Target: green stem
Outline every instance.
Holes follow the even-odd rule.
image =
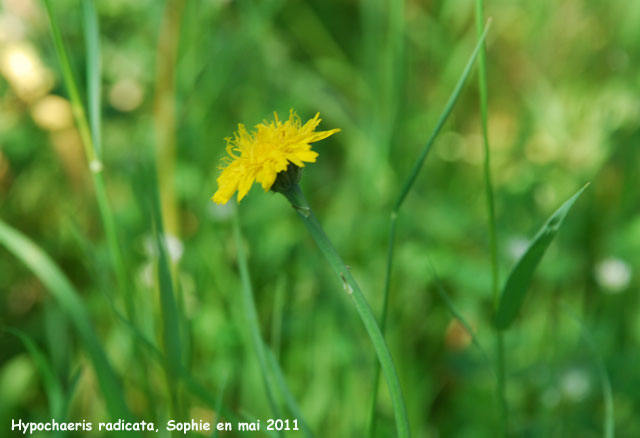
[[[439,134],[452,111],[461,93],[463,87],[470,73],[490,26],[490,22],[481,34],[477,44],[443,110],[434,129],[429,137],[402,188],[391,212],[387,259],[383,297],[383,304],[380,322],[380,327],[383,335],[385,331],[388,309],[395,242],[397,218],[405,199],[417,178],[436,138]],[[379,366],[376,362],[374,376],[373,393],[370,408],[369,437],[372,437],[375,429],[378,382],[380,371]]]
[[[480,102],[480,108],[484,150],[484,158],[483,168],[485,187],[486,204],[488,215],[489,240],[491,264],[493,309],[497,310],[499,299],[499,277],[497,253],[497,238],[495,212],[494,192],[491,175],[490,147],[488,129],[488,91],[486,65],[486,49],[483,41],[478,60],[478,82]],[[501,414],[501,422],[502,436],[507,436],[508,412],[506,400],[505,377],[506,362],[505,362],[503,334],[496,330],[497,358],[497,388]],[[476,0],[476,30],[479,37],[482,33],[484,18],[484,9],[483,0]]]
[[[393,405],[397,431],[399,438],[410,438],[410,432],[407,414],[402,392],[396,371],[390,352],[370,307],[353,276],[338,254],[313,213],[299,186],[295,184],[289,191],[283,193],[297,212],[327,260],[340,280],[347,295],[351,298],[371,340],[386,379]]]
[[[506,367],[504,343],[504,332],[496,329],[496,357],[497,367],[496,374],[498,394],[498,401],[501,415],[500,426],[500,436],[507,437],[507,412],[508,412],[505,394],[506,385],[505,384]]]
[[[380,329],[384,336],[386,328],[388,309],[389,295],[395,243],[397,212],[393,211],[391,217],[391,222],[389,234],[389,241],[387,253],[387,262],[385,276],[382,311],[380,321]],[[373,437],[375,432],[377,416],[376,411],[378,396],[378,390],[380,374],[380,366],[377,361],[374,366],[373,381],[372,385],[373,389],[370,406],[369,429],[368,437]]]
[[[71,67],[70,61],[59,29],[54,15],[50,0],[44,0],[50,24],[55,47],[60,63],[62,74],[71,104],[73,114],[76,121],[78,131],[81,138],[96,194],[96,200],[107,240],[119,290],[124,298],[129,318],[134,322],[134,311],[133,300],[128,287],[126,270],[117,236],[114,218],[108,202],[102,170],[103,165],[96,153],[85,111]]]
[[[258,317],[254,299],[253,293],[244,246],[237,209],[234,214],[233,226],[237,249],[237,256],[238,264],[242,285],[242,293],[246,320],[250,330],[254,349],[256,353],[262,376],[266,394],[269,404],[275,418],[281,418],[277,402],[274,393],[275,393],[269,373],[267,355],[263,339],[260,330]],[[279,435],[284,436],[281,431]]]

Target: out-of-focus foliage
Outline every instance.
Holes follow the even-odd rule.
[[[164,214],[173,216],[166,229],[181,325],[182,362],[188,374],[215,398],[225,381],[224,409],[265,419],[271,416],[242,307],[235,246],[231,230],[231,207],[210,203],[225,142],[240,122],[252,127],[276,111],[283,117],[293,107],[304,120],[320,111],[323,129],[339,128],[343,131],[316,145],[319,160],[305,169],[302,184],[311,204],[375,310],[380,308],[391,205],[475,45],[474,1],[406,1],[398,21],[389,1],[243,0],[177,0],[165,2],[97,0],[102,56],[102,118],[104,174],[130,279],[140,332],[161,346],[162,330],[156,273],[158,252],[147,206],[147,168],[153,154],[158,157]],[[604,411],[597,364],[561,304],[564,300],[584,321],[611,377],[618,435],[640,436],[639,309],[640,187],[640,1],[537,1],[485,0],[486,16],[494,18],[488,40],[489,123],[502,281],[545,219],[586,182],[590,183],[542,260],[518,319],[506,336],[507,388],[511,432],[517,436],[600,437]],[[128,404],[134,415],[162,424],[171,417],[214,419],[213,407],[165,376],[162,365],[117,316],[126,314],[123,300],[115,293],[115,280],[90,178],[42,4],[35,0],[3,0],[0,9],[0,219],[28,236],[53,258],[79,291],[111,364],[123,380]],[[399,217],[387,339],[398,368],[414,436],[492,437],[498,421],[494,374],[437,294],[427,256],[431,258],[451,298],[476,330],[480,343],[492,353],[490,266],[482,174],[482,145],[476,80],[469,81]],[[274,352],[301,410],[318,436],[362,437],[368,421],[373,351],[352,307],[285,198],[256,188],[239,205],[263,336]],[[0,322],[25,332],[45,354],[70,401],[68,418],[106,421],[107,411],[91,362],[70,321],[40,281],[6,249],[0,247]],[[36,363],[17,337],[3,331],[0,341],[0,435],[6,435],[12,417],[44,422],[52,414]],[[52,4],[83,93],[87,86],[81,0],[56,0]],[[390,436],[394,429],[390,399],[382,383],[377,436]],[[171,412],[171,394],[178,392],[183,412]]]

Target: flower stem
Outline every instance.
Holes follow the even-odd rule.
[[[388,386],[393,405],[397,432],[399,438],[410,438],[410,432],[407,414],[402,392],[396,371],[390,352],[370,307],[353,276],[338,254],[313,213],[299,186],[295,184],[290,190],[283,192],[300,217],[334,271],[341,281],[344,289],[352,300],[357,310],[374,347]]]

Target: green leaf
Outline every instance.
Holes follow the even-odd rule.
[[[63,409],[64,399],[62,387],[54,371],[52,366],[46,356],[38,347],[31,337],[22,331],[14,328],[8,327],[6,331],[16,336],[22,342],[32,359],[40,375],[49,404],[49,408],[52,418],[59,420],[63,420]]]
[[[100,112],[101,104],[101,49],[99,41],[99,23],[93,0],[83,0],[83,22],[85,41],[87,65],[86,68],[87,94],[88,106],[87,106],[92,140],[96,155],[100,160],[102,153],[101,130],[101,116]]]
[[[603,438],[615,438],[615,432],[614,399],[609,375],[596,343],[587,327],[569,305],[563,302],[563,306],[565,311],[574,321],[580,329],[581,335],[589,349],[593,357],[600,378],[604,404],[604,415]]]
[[[157,265],[158,286],[162,321],[162,335],[165,357],[165,369],[167,373],[168,385],[176,412],[179,411],[179,400],[177,388],[174,383],[181,373],[183,368],[183,354],[180,329],[183,318],[179,310],[174,289],[174,281],[168,253],[165,244],[165,237],[158,185],[154,163],[152,161],[148,167],[142,167],[140,171],[146,182],[147,205],[153,224],[154,239],[158,256]]]
[[[310,427],[305,419],[299,406],[294,396],[289,388],[283,373],[274,354],[268,346],[264,347],[267,357],[268,363],[275,377],[276,382],[279,389],[291,414],[300,421],[300,428],[307,438],[312,438],[314,435]]]
[[[588,183],[562,205],[547,221],[535,237],[524,254],[518,261],[509,276],[502,291],[494,320],[494,324],[497,329],[504,330],[512,324],[523,303],[534,272],[545,252],[555,236],[572,206],[588,185]]]
[[[90,321],[89,315],[78,293],[66,276],[46,253],[21,233],[0,220],[0,245],[4,246],[30,269],[51,293],[58,304],[68,316],[81,339],[92,363],[109,412],[112,419],[122,419],[126,421],[132,418],[127,406],[119,381],[106,355]]]

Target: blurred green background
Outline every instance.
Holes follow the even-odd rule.
[[[473,1],[167,0],[103,0],[95,2],[100,29],[102,153],[106,186],[127,271],[128,292],[136,310],[135,325],[161,350],[163,343],[153,219],[145,206],[152,180],[143,170],[156,161],[166,236],[179,312],[181,360],[188,374],[232,415],[272,419],[243,307],[231,221],[234,207],[210,203],[225,142],[240,122],[252,127],[277,111],[282,119],[293,107],[304,121],[320,111],[323,129],[339,128],[343,131],[313,146],[321,156],[305,170],[302,186],[323,225],[378,315],[381,306],[389,217],[392,205],[476,43]],[[572,210],[537,271],[520,316],[505,338],[510,435],[530,437],[602,437],[604,406],[597,360],[600,355],[611,379],[617,437],[640,437],[640,330],[637,295],[640,260],[640,124],[640,2],[584,0],[550,1],[486,0],[485,16],[494,18],[487,40],[489,119],[501,283],[547,217],[586,182],[592,183]],[[127,403],[134,416],[161,424],[174,417],[214,420],[217,410],[176,380],[166,379],[163,365],[116,315],[125,315],[126,300],[116,292],[116,281],[89,171],[68,98],[43,4],[36,0],[3,0],[0,9],[0,219],[29,237],[56,262],[80,294],[106,355],[123,383]],[[439,297],[429,266],[430,257],[451,299],[474,328],[485,351],[493,358],[490,259],[482,171],[483,153],[476,73],[471,76],[399,217],[387,338],[403,386],[413,434],[417,437],[497,437],[498,415],[493,370]],[[257,188],[238,207],[245,239],[262,336],[273,351],[303,415],[318,437],[362,437],[367,430],[374,352],[350,302],[286,199]],[[0,324],[27,333],[50,366],[66,397],[69,420],[107,421],[109,416],[93,367],[67,313],[31,271],[7,249],[0,246]],[[10,436],[11,418],[45,422],[52,414],[37,362],[17,336],[3,330],[0,340],[0,435]],[[53,7],[82,96],[86,100],[87,57],[81,0],[56,0]],[[376,437],[395,434],[392,406],[384,382],[380,386]],[[596,355],[581,338],[580,328],[564,309],[563,302],[580,317],[594,342]]]

